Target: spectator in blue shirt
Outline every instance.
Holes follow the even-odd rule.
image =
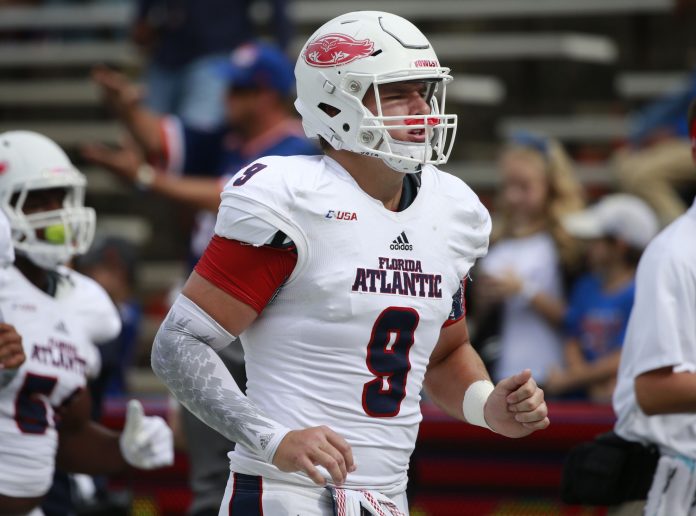
[[[294,91],[293,65],[280,50],[270,45],[256,43],[242,46],[217,67],[217,73],[226,80],[228,87],[225,104],[226,123],[214,129],[206,130],[190,126],[176,116],[160,116],[140,105],[136,88],[120,73],[103,68],[95,70],[94,79],[101,88],[106,100],[125,124],[142,152],[127,148],[114,150],[102,145],[89,145],[82,150],[85,157],[139,187],[207,211],[199,215],[191,246],[193,264],[206,247],[212,233],[221,191],[225,182],[248,163],[267,155],[312,155],[320,152],[312,142],[305,138],[301,123],[291,112],[291,97]],[[152,165],[144,162],[143,153]]]
[[[260,28],[252,16],[252,6],[255,0],[137,0],[132,32],[133,39],[149,57],[145,73],[145,81],[147,88],[146,105],[151,109],[161,114],[176,114],[188,123],[200,127],[210,127],[222,121],[223,116],[219,108],[224,96],[225,82],[221,77],[213,73],[210,65],[246,42],[252,41],[258,37]],[[292,25],[286,13],[287,0],[271,0],[270,34],[282,49],[286,47],[292,34]]]
[[[658,230],[658,221],[652,210],[641,199],[625,194],[613,194],[588,209],[565,218],[563,224],[568,233],[587,242],[587,259],[590,272],[577,281],[572,291],[565,322],[567,337],[565,347],[565,369],[552,369],[544,386],[549,395],[557,395],[580,392],[592,401],[610,402],[616,381],[621,349],[634,297],[636,267],[642,251]]]

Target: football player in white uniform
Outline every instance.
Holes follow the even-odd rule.
[[[125,431],[119,435],[89,420],[90,403],[85,381],[99,371],[99,354],[93,343],[121,326],[109,318],[112,305],[101,288],[89,279],[62,266],[71,256],[85,251],[92,241],[95,218],[94,211],[83,206],[85,179],[72,165],[65,154],[54,142],[39,134],[23,131],[0,133],[0,209],[9,219],[16,256],[15,264],[0,269],[0,311],[7,322],[13,324],[22,337],[26,360],[0,394],[0,513],[22,514],[34,511],[49,488],[56,464],[67,471],[102,474],[120,471],[129,466],[149,469],[171,464],[173,460],[172,433],[160,417],[145,417],[138,401],[132,401],[128,409]]]
[[[306,43],[296,64],[297,106],[307,135],[321,140],[325,156],[264,157],[233,176],[223,192],[214,237],[158,333],[152,355],[153,369],[188,409],[239,445],[230,456],[232,472],[219,514],[335,514],[343,514],[346,504],[378,514],[406,514],[407,469],[421,418],[419,405],[421,388],[450,415],[510,437],[521,437],[549,425],[544,397],[527,369],[494,385],[469,341],[462,305],[462,282],[477,258],[486,253],[491,222],[487,211],[463,181],[434,167],[447,161],[457,120],[444,112],[445,88],[451,78],[423,34],[407,20],[384,12],[353,12],[325,23]],[[247,396],[243,396],[214,352],[241,335],[246,356]]]
[[[0,388],[6,386],[16,374],[18,367],[22,365],[26,359],[23,349],[21,337],[13,326],[5,322],[2,313],[0,313]],[[0,271],[11,265],[14,261],[14,251],[11,242],[11,237],[9,224],[5,216],[0,211]]]

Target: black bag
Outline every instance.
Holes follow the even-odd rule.
[[[615,505],[626,501],[646,499],[659,459],[659,451],[656,445],[646,446],[640,443],[625,440],[612,431],[596,437],[594,441],[583,443],[573,448],[569,453],[564,463],[561,487],[561,499],[567,504],[598,505]]]

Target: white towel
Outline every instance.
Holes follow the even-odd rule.
[[[644,512],[645,516],[696,516],[696,464],[694,460],[684,457],[675,457],[664,455],[660,458],[651,488],[648,494],[647,504]]]
[[[329,486],[328,488],[331,493],[334,505],[334,512],[335,516],[362,516],[366,514],[374,516],[407,516],[397,506],[393,501],[384,495],[375,491],[347,489]]]

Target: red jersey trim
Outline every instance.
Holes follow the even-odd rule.
[[[465,318],[466,314],[465,294],[467,283],[467,276],[461,282],[460,287],[453,297],[452,310],[449,317],[442,326],[442,328],[446,328],[459,321]]]
[[[465,318],[465,314],[462,314],[461,316],[455,319],[447,319],[443,325],[442,324],[442,328],[446,328],[460,321]]]
[[[201,276],[217,287],[249,306],[258,313],[262,311],[292,272],[298,257],[293,251],[262,246],[258,247],[215,235],[211,241],[194,269]]]

